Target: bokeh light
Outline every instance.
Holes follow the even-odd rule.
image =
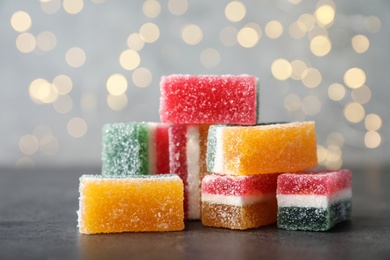
[[[37,44],[38,48],[42,50],[47,52],[50,51],[55,48],[55,47],[57,43],[57,39],[54,33],[53,33],[49,31],[42,31],[37,37]]]
[[[188,6],[187,0],[169,0],[168,3],[168,10],[174,15],[178,16],[182,15],[187,12]]]
[[[108,95],[107,99],[107,103],[110,108],[111,109],[115,111],[120,111],[124,109],[128,104],[128,99],[126,95],[124,94],[117,96],[112,95]]]
[[[152,74],[149,69],[142,67],[135,69],[132,75],[132,80],[133,82],[136,86],[141,88],[149,86],[152,80]]]
[[[377,131],[381,128],[382,124],[382,120],[380,116],[376,114],[372,113],[368,114],[367,114],[365,118],[365,126],[368,131],[370,130],[373,131]]]
[[[283,25],[278,21],[275,20],[268,22],[265,27],[265,33],[268,37],[272,39],[276,39],[280,37],[282,35],[283,31]]]
[[[286,60],[281,58],[274,61],[271,66],[271,70],[272,74],[276,79],[281,80],[287,80],[292,74],[292,67],[290,63]]]
[[[378,147],[381,143],[382,139],[381,136],[378,132],[374,131],[367,131],[364,138],[364,142],[366,147],[369,148],[373,149]]]
[[[225,15],[228,20],[232,22],[238,22],[242,20],[245,16],[246,14],[246,10],[245,6],[242,2],[236,1],[232,1],[226,6],[225,11]]]
[[[157,25],[153,23],[146,23],[142,25],[139,31],[139,33],[144,42],[148,43],[152,43],[158,40],[160,35],[160,31]]]
[[[32,25],[32,21],[30,16],[27,12],[23,11],[18,11],[14,13],[11,18],[11,25],[14,30],[18,32],[24,32],[28,31],[31,27]]]
[[[203,36],[202,29],[201,31],[200,27],[194,24],[187,24],[183,26],[181,30],[181,36],[184,42],[188,44],[189,45],[195,45],[199,43],[202,40]]]
[[[301,60],[293,60],[290,64],[292,68],[291,78],[295,80],[300,80],[304,77],[307,72],[307,66],[305,62]]]
[[[73,87],[73,83],[70,77],[62,74],[57,76],[53,79],[53,84],[55,87],[56,92],[60,95],[66,95],[71,92],[71,91]]]
[[[369,47],[369,41],[367,37],[363,35],[359,34],[354,36],[351,41],[353,49],[358,53],[363,53],[367,51]]]
[[[22,153],[26,155],[31,155],[37,152],[39,148],[39,143],[37,138],[33,135],[28,134],[21,137],[19,141],[19,148]]]
[[[322,78],[321,74],[319,70],[314,68],[307,68],[304,73],[303,72],[304,76],[302,79],[302,83],[307,87],[310,88],[314,88],[318,87],[322,80]]]
[[[86,55],[83,49],[82,49],[78,47],[72,47],[74,48],[70,48],[66,53],[66,57],[65,58],[68,65],[75,68],[81,67],[85,62],[86,60]]]
[[[239,31],[237,35],[237,40],[240,45],[245,48],[251,48],[255,46],[258,42],[260,38],[260,36],[258,32],[253,28],[249,27],[245,27],[240,30]]]
[[[352,89],[358,88],[362,86],[365,84],[366,78],[366,76],[363,70],[355,67],[356,68],[352,68],[346,71],[344,75],[344,81],[345,85]]]
[[[145,43],[142,38],[140,34],[136,33],[133,33],[129,35],[127,39],[127,46],[132,50],[139,51],[144,47]]]
[[[125,93],[127,89],[128,85],[126,77],[121,74],[117,73],[115,73],[109,77],[106,83],[106,87],[110,95],[119,96]]]
[[[83,0],[63,0],[63,7],[66,12],[73,15],[78,13],[81,12],[84,6],[84,4]]]
[[[347,120],[352,123],[358,123],[364,119],[365,115],[365,111],[364,107],[360,104],[355,102],[350,102],[352,103],[348,103],[344,108],[344,115]]]
[[[318,163],[322,165],[323,165],[327,157],[327,150],[324,146],[317,144],[317,155]]]
[[[330,52],[332,45],[328,37],[327,37],[320,35],[313,38],[310,43],[310,49],[313,54],[320,57],[327,55]]]
[[[155,0],[146,0],[143,5],[143,12],[145,15],[146,16],[150,18],[154,18],[158,16],[159,15],[161,11],[161,7],[159,2]]]
[[[16,46],[19,51],[23,53],[28,53],[33,51],[36,47],[36,40],[34,36],[30,33],[23,33],[19,35],[16,40]]]
[[[75,118],[70,119],[67,124],[67,130],[69,135],[75,138],[78,138],[83,137],[86,133],[88,128],[87,125],[86,121],[82,118],[78,117],[73,117]]]
[[[54,14],[58,12],[60,10],[61,6],[61,1],[59,0],[50,0],[46,1],[40,1],[41,10],[47,14]]]
[[[41,78],[40,78],[33,80],[30,84],[29,89],[29,93],[30,97],[34,102],[38,104],[47,103],[53,103],[58,97],[57,90],[55,86],[47,81],[48,80]]]
[[[374,33],[378,32],[381,28],[381,21],[378,17],[374,16],[370,16],[365,19],[365,25],[368,31],[372,33]]]
[[[15,168],[20,169],[31,169],[35,167],[35,163],[34,162],[31,158],[27,157],[23,157],[19,159],[18,159],[15,164]]]
[[[345,96],[346,90],[345,92],[345,88],[342,84],[336,83],[332,83],[328,88],[328,95],[330,99],[334,101],[338,101],[342,100]]]
[[[126,50],[122,52],[119,58],[120,65],[126,70],[133,70],[138,67],[141,61],[140,55],[139,55],[137,51],[133,50]]]
[[[317,20],[317,21],[320,25],[327,26],[331,25],[334,19],[335,13],[335,11],[333,7],[329,5],[326,4],[319,7],[315,12],[315,16]]]

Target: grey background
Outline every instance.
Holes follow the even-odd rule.
[[[381,163],[386,163],[390,151],[388,143],[389,129],[388,117],[389,79],[389,20],[390,3],[384,0],[371,2],[347,0],[335,2],[336,14],[333,25],[327,30],[333,45],[329,54],[323,57],[316,57],[310,52],[308,36],[298,40],[291,38],[287,28],[304,13],[314,14],[317,2],[304,0],[298,4],[292,4],[288,0],[268,1],[242,1],[246,7],[246,15],[240,22],[234,23],[227,20],[224,11],[229,1],[188,1],[188,10],[180,16],[173,15],[168,9],[166,1],[160,1],[161,13],[155,18],[148,18],[142,11],[143,1],[108,0],[100,4],[85,0],[82,11],[74,15],[68,14],[62,6],[55,14],[47,14],[42,10],[40,2],[28,0],[18,1],[2,0],[0,7],[0,167],[66,167],[70,165],[83,166],[100,166],[101,128],[106,123],[136,121],[159,121],[159,80],[162,75],[177,73],[200,74],[237,74],[244,73],[256,75],[260,79],[261,89],[260,118],[262,122],[300,120],[315,120],[319,146],[327,147],[329,133],[336,132],[342,134],[345,141],[341,149],[343,162],[342,166]],[[367,114],[374,113],[382,117],[383,125],[378,131],[382,139],[380,146],[374,149],[366,148],[364,144],[365,127],[364,120],[355,124],[348,122],[343,115],[344,106],[352,101],[350,88],[346,88],[346,96],[339,102],[330,100],[327,93],[330,83],[343,83],[344,72],[353,67],[358,67],[365,71],[372,96],[370,101],[363,105]],[[137,88],[131,80],[132,72],[122,68],[119,63],[119,54],[128,48],[126,42],[129,35],[137,32],[145,22],[153,22],[160,28],[160,38],[155,42],[146,44],[139,52],[141,59],[140,67],[146,67],[152,74],[152,83],[144,88]],[[69,95],[73,102],[72,110],[64,114],[57,113],[51,104],[35,104],[29,96],[29,84],[37,78],[44,78],[50,81],[59,74],[66,74],[72,79],[73,87]],[[27,31],[35,36],[44,31],[50,31],[56,35],[57,43],[54,49],[47,52],[36,49],[29,53],[22,53],[14,45],[19,34],[11,27],[10,20],[13,14],[21,9],[31,16],[32,27]],[[309,89],[300,82],[292,79],[280,81],[272,77],[271,63],[280,57],[290,61],[297,59],[304,60],[322,73],[322,82],[317,88]],[[229,48],[222,44],[219,35],[224,27],[231,26],[239,30],[248,22],[256,22],[262,29],[262,36],[254,48],[243,48],[238,44]],[[45,125],[58,144],[58,151],[50,156],[38,149],[34,154],[24,154],[19,147],[19,141],[23,136],[32,134],[38,125]],[[122,111],[113,111],[107,104],[106,80],[114,73],[120,73],[126,76],[128,83],[127,96],[129,105]],[[309,95],[316,95],[321,103],[321,109],[316,115],[305,115],[301,111],[289,113],[284,105],[285,97],[293,93],[302,99]],[[180,35],[181,28],[188,23],[194,23],[202,29],[203,37],[199,44],[192,46],[185,43]],[[65,61],[65,54],[71,47],[81,47],[86,53],[86,62],[79,68],[70,67]],[[67,131],[67,123],[74,117],[81,117],[86,121],[88,128],[86,134],[79,138],[72,137]],[[220,55],[220,64],[211,68],[204,67],[200,61],[200,53],[207,48],[217,49]],[[270,20],[279,20],[284,26],[283,34],[278,39],[269,39],[264,32],[264,27]],[[370,47],[364,54],[358,54],[351,48],[351,37],[361,33],[369,39]],[[364,24],[368,16],[377,16],[382,23],[378,32],[369,32]],[[97,100],[94,109],[86,109],[81,100],[86,94]]]

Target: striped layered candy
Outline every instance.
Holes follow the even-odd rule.
[[[184,186],[184,203],[185,219],[200,219],[200,189],[201,179],[207,174],[206,163],[206,156],[207,134],[209,125],[169,125],[169,136],[170,172],[178,175],[183,180]]]
[[[139,174],[154,174],[169,173],[169,160],[168,125],[160,123],[136,122],[124,123],[106,124],[103,128],[102,134],[103,138],[102,145],[102,174],[106,176],[121,176]]]
[[[208,134],[207,157],[207,167],[210,172],[229,175],[247,175],[297,171],[303,170],[317,166],[317,152],[315,128],[315,124],[313,121],[302,122],[266,124],[253,126],[236,126],[214,125],[210,127]]]
[[[277,209],[276,192],[277,178],[278,174],[268,174],[244,176],[232,176],[212,174],[204,177],[202,181],[202,224],[206,226],[217,227],[221,227],[233,229],[243,229],[256,228],[265,225],[271,224],[277,222]]]
[[[79,189],[80,195],[78,217],[78,224],[80,233],[90,234],[103,233],[133,232],[152,231],[175,231],[184,229],[183,192],[183,184],[180,178],[176,175],[168,174],[162,175],[137,175],[122,177],[107,177],[100,175],[83,175],[80,179],[80,184]]]
[[[327,171],[318,171],[298,173],[286,173],[279,176],[277,186],[278,218],[278,227],[283,229],[294,230],[324,231],[328,230],[338,223],[350,219],[351,214],[352,188],[352,172],[349,170],[345,170]]]
[[[259,98],[258,81],[256,77],[249,75],[201,75],[197,76],[191,75],[170,75],[161,77],[160,86],[160,118],[162,122],[180,124],[229,124],[252,125],[256,123],[258,114],[258,102]]]

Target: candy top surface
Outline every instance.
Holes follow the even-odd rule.
[[[314,171],[306,171],[294,173],[286,173],[282,174],[278,177],[277,186],[277,194],[291,194],[314,195],[330,195],[341,190],[346,189],[350,189],[352,184],[352,171],[345,169],[333,171],[334,170]]]
[[[244,74],[240,75],[177,75],[162,76],[160,83],[161,94],[160,101],[160,116],[162,122],[189,124],[241,124],[250,125],[255,124],[257,120],[258,86],[258,81],[256,77]]]
[[[259,131],[276,130],[294,128],[301,127],[309,125],[313,125],[316,123],[313,121],[302,121],[298,122],[286,122],[264,123],[259,123],[255,125],[248,126],[244,125],[233,125],[219,124],[209,126],[212,128],[222,128],[227,131]]]
[[[168,127],[168,125],[164,123],[156,122],[146,122],[143,121],[139,122],[131,122],[123,123],[125,122],[115,123],[108,123],[103,126],[103,132],[107,132],[108,131],[112,128],[127,128],[140,127],[144,127],[148,129],[154,129],[158,127]]]
[[[232,196],[254,195],[263,194],[274,193],[275,195],[278,174],[250,175],[252,176],[235,176],[219,175],[213,174],[211,175],[207,175],[203,178],[202,185],[202,193]]]
[[[171,180],[181,180],[179,176],[176,174],[166,174],[146,175],[137,175],[117,176],[112,177],[110,176],[97,175],[85,174],[87,175],[82,175],[80,178],[80,183],[82,180],[101,181],[124,181],[122,180],[131,181],[152,181]]]

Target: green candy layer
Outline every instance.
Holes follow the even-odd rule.
[[[107,124],[103,127],[102,156],[102,174],[105,176],[119,176],[136,175],[149,174],[149,131],[146,123],[118,123],[116,124]]]
[[[325,209],[323,208],[289,207],[284,207],[278,208],[278,219],[277,224],[279,228],[290,230],[297,230],[320,231],[324,231],[328,230],[338,223],[350,219],[351,213],[351,200],[347,200],[340,202],[336,203]]]
[[[209,128],[208,132],[207,147],[206,159],[207,169],[209,172],[213,172],[213,170],[215,163],[216,150],[217,138],[216,133],[218,125],[211,125]]]

